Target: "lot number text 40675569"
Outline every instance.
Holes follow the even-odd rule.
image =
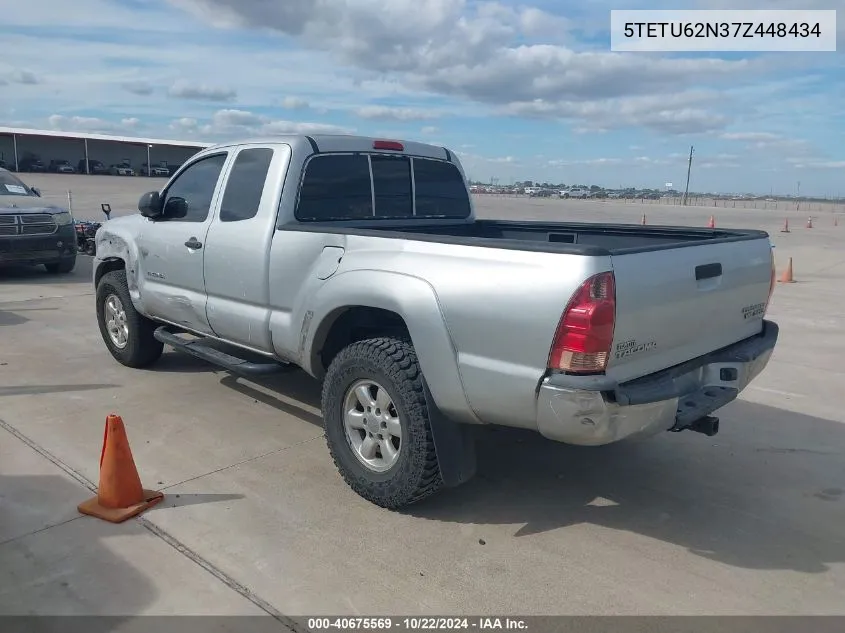
[[[423,617],[331,617],[309,618],[307,622],[307,628],[312,631],[327,630],[388,630],[403,631],[448,630],[501,630],[526,631],[528,627],[525,619],[508,617]]]

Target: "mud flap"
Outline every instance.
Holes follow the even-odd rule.
[[[426,382],[423,381],[424,391],[432,434],[442,479],[446,487],[456,487],[472,479],[476,472],[477,466],[475,443],[468,425],[457,423],[444,415],[435,402]]]

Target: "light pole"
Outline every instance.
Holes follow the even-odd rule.
[[[687,174],[685,190],[682,203],[683,206],[687,206],[689,186],[691,167],[693,156],[694,151],[694,147],[692,145],[690,151],[688,162],[688,170]]]
[[[150,144],[148,144],[146,149],[147,153],[147,173],[148,177],[151,177],[152,174],[151,169],[150,150],[153,146]]]

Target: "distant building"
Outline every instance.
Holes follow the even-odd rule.
[[[76,171],[93,173],[93,166],[101,164],[107,172],[114,166],[129,165],[135,174],[146,174],[148,159],[152,167],[153,175],[165,175],[163,168],[170,172],[196,153],[213,144],[193,142],[86,133],[4,127],[0,126],[0,166],[15,171],[43,171],[49,169],[50,163],[56,164],[65,161]]]

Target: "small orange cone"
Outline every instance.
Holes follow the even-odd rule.
[[[784,271],[779,281],[782,283],[794,283],[793,272],[793,266],[792,257],[789,257],[787,267]]]
[[[641,223],[642,225],[646,225],[646,216],[647,215],[643,214],[641,219]]]
[[[781,232],[788,233],[790,232],[788,218],[785,218],[784,224],[782,229]]]
[[[160,492],[143,489],[130,448],[123,421],[120,416],[111,414],[106,419],[104,438],[100,461],[100,479],[97,495],[79,505],[77,509],[80,513],[96,517],[114,523],[120,523],[139,514],[162,500],[164,495]]]
[[[711,215],[708,224],[708,228],[715,228],[715,220],[714,216]]]
[[[808,217],[806,228],[813,228],[812,222],[812,218],[810,217]]]

